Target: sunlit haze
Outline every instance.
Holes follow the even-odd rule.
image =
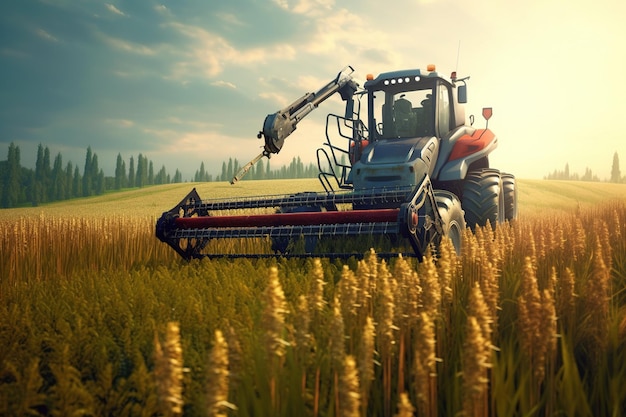
[[[609,179],[614,152],[622,158],[622,174],[626,173],[626,143],[621,123],[626,95],[626,56],[624,52],[626,4],[623,0],[581,1],[528,0],[523,2],[420,0],[381,1],[359,0],[245,0],[127,1],[22,0],[2,3],[0,18],[0,160],[4,160],[10,142],[20,145],[22,166],[34,167],[37,145],[42,144],[82,168],[87,147],[91,145],[107,175],[113,175],[117,153],[126,160],[141,153],[153,161],[157,171],[163,164],[171,175],[180,168],[184,179],[190,179],[203,161],[211,174],[219,174],[222,162],[232,156],[243,164],[258,154],[263,143],[256,138],[265,117],[304,94],[318,90],[346,65],[354,66],[358,83],[363,85],[366,74],[436,65],[439,73],[447,76],[455,69],[460,77],[469,75],[467,115],[475,114],[475,126],[484,126],[480,108],[487,106],[494,109],[489,125],[500,141],[492,157],[492,166],[514,173],[518,178],[540,178],[568,163],[571,172],[583,173],[587,167],[602,179]],[[324,135],[325,114],[343,112],[340,96],[327,100],[301,124],[270,163],[276,168],[298,155],[306,162],[313,162]]]

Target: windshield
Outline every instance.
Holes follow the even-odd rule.
[[[386,139],[391,138],[411,137],[434,136],[434,99],[431,88],[419,90],[395,92],[382,90],[374,91],[372,107],[375,127],[378,137]]]

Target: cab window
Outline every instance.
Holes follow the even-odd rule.
[[[373,99],[373,113],[378,137],[387,139],[394,138],[434,136],[434,105],[433,88],[419,90],[399,91],[375,91]]]

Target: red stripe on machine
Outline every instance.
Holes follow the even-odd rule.
[[[299,226],[325,224],[373,223],[386,222],[396,222],[398,217],[399,209],[379,209],[375,210],[363,210],[316,212],[284,213],[261,215],[219,216],[212,216],[177,218],[175,222],[177,227],[185,229],[241,227],[284,226]]]

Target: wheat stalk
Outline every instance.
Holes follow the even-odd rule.
[[[209,354],[209,358],[207,368],[207,382],[206,386],[207,392],[207,412],[209,417],[225,417],[227,410],[237,408],[228,402],[229,382],[229,362],[228,345],[221,331],[216,329],[213,346]]]
[[[360,390],[358,373],[355,360],[353,356],[349,355],[344,358],[339,387],[339,416],[344,417],[360,417]]]
[[[157,391],[161,410],[164,415],[169,416],[173,416],[182,415],[184,402],[182,394],[183,390],[183,364],[182,349],[180,341],[180,329],[177,322],[168,322],[164,344],[163,347],[155,334],[155,372]]]
[[[414,416],[415,408],[411,403],[408,396],[407,392],[402,392],[399,397],[398,406],[398,411],[394,417],[410,417]]]
[[[362,414],[365,415],[365,411],[367,410],[370,388],[374,379],[374,364],[375,342],[375,329],[372,317],[367,316],[361,339],[361,343],[358,360],[359,379],[361,383],[361,400]]]
[[[463,355],[462,359],[463,367],[463,407],[464,415],[473,417],[486,416],[488,411],[483,397],[488,383],[487,370],[491,365],[489,359],[490,355],[485,346],[488,344],[477,318],[473,316],[469,316],[467,320],[465,340],[463,344]]]
[[[432,392],[436,387],[432,382],[433,378],[436,378],[436,352],[435,327],[431,317],[427,312],[422,312],[419,316],[414,359],[414,370],[416,395],[417,399],[417,407],[420,415],[430,416],[436,413],[436,404],[432,404],[432,399],[436,397],[436,392]]]

